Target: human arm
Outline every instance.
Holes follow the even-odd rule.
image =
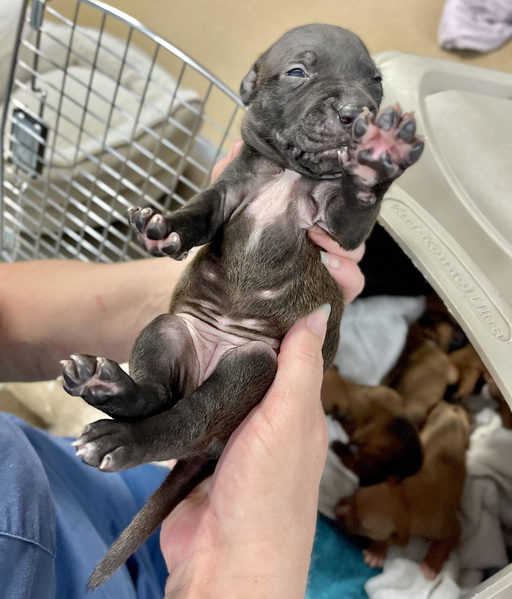
[[[172,292],[185,266],[185,262],[157,259],[150,259],[114,264],[96,264],[70,260],[43,260],[0,265],[0,381],[44,380],[56,377],[59,372],[59,361],[71,353],[81,353],[107,356],[120,362],[126,361],[136,336],[148,322],[158,315],[168,311]]]

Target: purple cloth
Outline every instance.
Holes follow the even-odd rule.
[[[471,50],[481,52],[486,52],[496,49],[512,37],[512,0],[446,0],[441,18],[438,33],[439,43],[444,50]]]

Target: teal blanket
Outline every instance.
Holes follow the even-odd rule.
[[[335,523],[320,515],[318,519],[307,588],[306,599],[369,599],[363,587],[369,578],[378,574],[381,570],[371,568],[364,563],[361,549],[341,533]]]

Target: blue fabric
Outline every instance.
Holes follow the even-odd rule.
[[[106,474],[83,464],[75,455],[69,439],[56,438],[12,416],[0,413],[0,597],[8,599],[162,599],[167,572],[159,547],[158,532],[104,585],[91,594],[86,591],[87,579],[110,545],[165,477],[167,471],[156,466],[146,465],[116,474]],[[340,535],[335,526],[320,515],[318,522],[306,598],[312,599],[366,599],[363,583],[376,572],[364,564],[360,550]]]
[[[306,595],[306,599],[369,599],[363,587],[369,578],[381,572],[381,570],[371,568],[364,563],[361,549],[355,545],[339,531],[335,523],[319,514]]]
[[[56,438],[11,416],[0,413],[0,579],[2,586],[0,593],[3,599],[97,599],[153,599],[162,597],[167,573],[159,548],[157,532],[113,578],[92,594],[86,591],[87,578],[113,541],[142,506],[146,499],[159,485],[167,473],[165,469],[150,465],[141,466],[130,471],[108,475],[85,465],[75,456],[69,440]]]

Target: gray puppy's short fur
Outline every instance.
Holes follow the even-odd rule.
[[[64,387],[114,418],[89,424],[75,444],[84,462],[110,472],[155,460],[179,459],[176,467],[112,547],[91,578],[91,589],[103,583],[145,540],[182,498],[212,471],[231,433],[263,396],[274,378],[279,342],[293,323],[325,302],[332,305],[323,352],[326,368],[336,352],[343,302],[337,286],[321,263],[319,249],[308,239],[307,230],[316,223],[347,249],[354,249],[368,236],[377,218],[381,198],[393,179],[418,158],[424,145],[415,136],[414,118],[394,108],[377,115],[382,96],[381,77],[365,46],[355,34],[335,26],[313,24],[291,30],[259,57],[241,84],[241,97],[249,107],[242,126],[243,148],[215,183],[174,213],[163,215],[150,208],[131,210],[131,222],[149,253],[180,259],[194,246],[202,246],[176,289],[169,313],[159,316],[142,331],[132,351],[129,377],[113,360],[75,355],[63,362]]]

